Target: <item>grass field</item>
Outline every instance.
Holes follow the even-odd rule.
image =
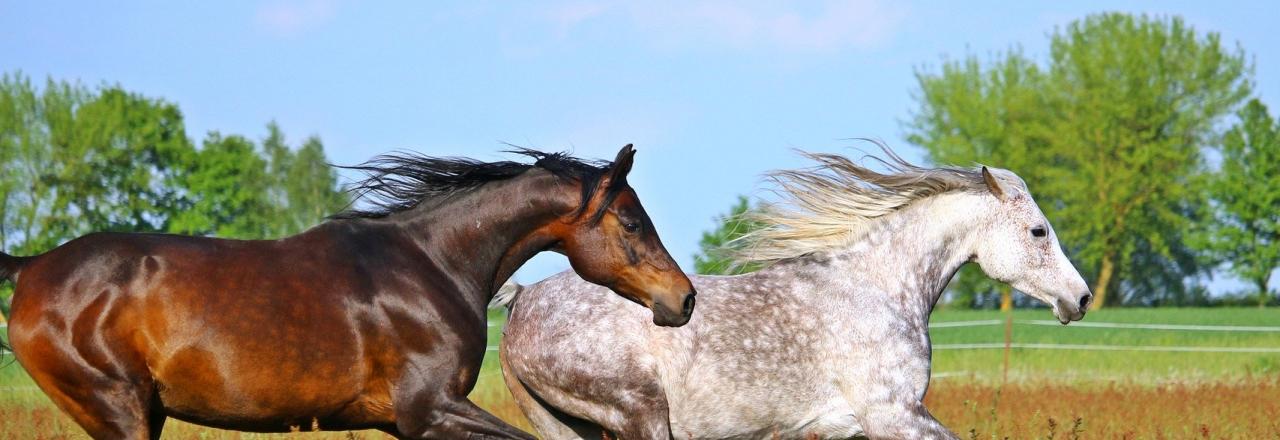
[[[1280,352],[1260,353],[1066,350],[1023,348],[1011,349],[1006,383],[1002,349],[939,349],[934,352],[934,378],[926,401],[933,414],[963,437],[987,439],[1020,438],[1161,438],[1280,438]],[[1229,332],[1038,325],[1027,322],[1053,319],[1047,310],[1021,310],[1013,313],[1012,340],[1015,344],[1051,344],[1182,347],[1259,348],[1280,349],[1280,332]],[[17,366],[9,362],[0,371],[0,438],[84,438],[83,433],[54,407]],[[1280,326],[1280,309],[1116,309],[1089,313],[1085,323],[1263,326]],[[496,360],[496,352],[489,352],[473,400],[521,428],[530,429],[508,397]],[[245,434],[208,429],[170,421],[164,438],[241,439],[286,438],[312,439],[385,438],[377,433],[308,433],[283,435]],[[1004,324],[933,328],[931,333],[934,346],[1004,343]],[[932,323],[978,323],[1006,318],[1000,312],[972,311],[938,311]],[[490,344],[496,346],[504,317],[496,314],[491,317]]]

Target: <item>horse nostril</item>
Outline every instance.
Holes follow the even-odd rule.
[[[1091,294],[1086,294],[1079,299],[1080,310],[1085,310],[1088,306],[1091,300],[1092,296]]]
[[[691,294],[686,296],[682,306],[682,311],[683,315],[687,317],[691,315],[695,305],[695,295]]]

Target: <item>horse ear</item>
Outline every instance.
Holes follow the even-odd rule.
[[[632,167],[636,150],[634,149],[632,144],[626,144],[618,153],[604,180],[606,187],[618,184],[624,182]]]
[[[1000,200],[1004,200],[1006,196],[1002,184],[994,177],[986,166],[983,166],[981,171],[984,180],[990,192]]]

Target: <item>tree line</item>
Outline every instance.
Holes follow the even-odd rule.
[[[198,145],[186,133],[182,113],[176,104],[128,91],[115,84],[91,88],[76,83],[48,79],[40,87],[22,73],[8,73],[0,77],[0,195],[0,250],[17,255],[37,255],[73,238],[94,231],[161,232],[249,239],[278,237],[298,233],[346,206],[350,200],[338,183],[337,173],[328,165],[320,137],[312,136],[291,147],[277,124],[267,123],[265,136],[258,141],[243,135],[208,132]],[[10,285],[0,292],[0,306],[6,306]]]
[[[1087,16],[1049,34],[1049,55],[1037,61],[1016,47],[985,59],[973,55],[916,70],[915,107],[903,125],[908,142],[925,150],[929,161],[941,164],[985,164],[1011,169],[1024,178],[1045,214],[1056,227],[1061,242],[1096,294],[1095,307],[1115,305],[1195,305],[1224,300],[1209,298],[1203,282],[1221,268],[1254,287],[1245,295],[1224,299],[1264,305],[1278,301],[1269,279],[1280,263],[1280,125],[1253,94],[1253,63],[1240,46],[1226,46],[1216,32],[1199,33],[1179,18],[1109,13]],[[949,288],[948,302],[963,307],[1011,306],[1014,299],[1008,287],[988,279],[973,265],[965,265]],[[718,228],[704,235],[698,270],[722,273],[715,249],[743,230],[733,215],[722,217]],[[733,212],[748,208],[741,200]]]

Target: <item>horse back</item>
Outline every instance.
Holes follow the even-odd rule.
[[[330,252],[310,239],[313,251],[306,253],[304,244],[286,240],[246,241],[158,234],[94,233],[75,239],[29,261],[24,268],[13,297],[13,330],[20,338],[25,326],[41,324],[73,334],[108,333],[118,330],[122,335],[145,334],[150,347],[210,328],[246,328],[284,321],[300,324],[338,317],[320,303],[350,289],[341,287],[351,275],[324,265]]]

